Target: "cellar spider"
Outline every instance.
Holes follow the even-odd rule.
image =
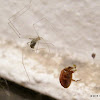
[[[48,48],[49,52],[50,52],[49,46],[50,44],[54,46],[52,43],[46,43],[46,42],[43,38],[39,36],[35,28],[35,24],[44,19],[45,19],[49,22],[46,18],[43,18],[37,22],[33,24],[34,29],[37,35],[37,37],[29,38],[31,41],[27,43],[32,50],[35,51],[35,47],[37,43],[39,46],[39,41],[41,40],[45,41],[44,42],[40,44],[46,44]],[[24,13],[30,8],[31,2],[33,0],[31,0],[29,4],[27,9],[23,12],[21,11],[25,9],[25,7],[14,15],[8,19],[9,21],[8,25],[9,23],[9,25],[17,35],[20,39],[20,35],[21,35],[19,31],[17,29],[12,22],[15,18],[16,19]],[[25,66],[24,64],[23,55],[23,50],[22,53],[22,63],[24,67],[24,69],[29,80],[30,82],[30,79]],[[41,49],[45,49],[46,48],[42,48],[38,49],[38,45],[36,51]],[[21,12],[23,13],[20,13]]]
[[[35,51],[35,47],[37,43],[39,46],[39,41],[42,40],[44,40],[44,43],[40,43],[42,44],[46,44],[48,48],[50,54],[50,52],[49,45],[47,44],[50,44],[54,46],[52,43],[47,43],[43,38],[44,37],[40,37],[37,32],[35,28],[34,23],[33,26],[35,30],[35,32],[36,32],[38,36],[35,38],[28,38],[32,41],[28,42],[27,41],[27,46],[28,44],[30,48],[34,51]],[[22,53],[22,63],[27,74],[29,80],[30,82],[30,79],[25,67],[24,62],[23,55],[23,51]],[[45,49],[46,48],[42,48],[38,49],[38,45],[36,51],[41,49]]]

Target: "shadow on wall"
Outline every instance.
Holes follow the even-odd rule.
[[[0,100],[57,100],[55,99],[54,99],[50,97],[39,93],[28,89],[20,86],[14,83],[1,78],[0,81]],[[6,83],[7,81],[8,85]]]

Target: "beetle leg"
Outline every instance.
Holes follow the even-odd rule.
[[[76,68],[73,72],[77,71]]]
[[[81,80],[76,80],[73,79],[71,80],[76,82]]]

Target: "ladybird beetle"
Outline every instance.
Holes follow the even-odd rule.
[[[93,54],[91,55],[93,59],[95,58],[96,54],[95,53],[91,53]]]
[[[76,80],[72,79],[72,73],[73,73],[78,70],[76,70],[76,65],[73,66],[75,67],[72,67],[70,66],[63,69],[60,74],[59,80],[61,84],[64,88],[68,88],[70,86],[71,82],[71,81],[75,81],[76,82],[81,80]]]

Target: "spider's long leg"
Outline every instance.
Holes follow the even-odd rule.
[[[44,48],[38,48],[40,49],[36,49],[37,50],[46,49]],[[35,49],[31,49],[33,50],[31,51],[35,51]]]
[[[5,82],[8,90],[8,93],[6,94],[10,95],[10,94],[9,90],[10,91],[7,80],[5,78],[4,80]]]
[[[23,53],[23,49],[22,52],[22,63],[27,76],[30,82],[30,79],[25,66],[24,64]]]
[[[27,45],[30,45],[30,42],[27,42]]]
[[[37,42],[36,45],[37,43],[36,54],[39,46],[38,40]]]
[[[9,25],[13,30],[20,39],[20,37],[21,34],[20,33],[11,22],[8,23]]]
[[[35,32],[37,35],[39,37],[38,33],[35,28],[35,24],[39,22],[37,22],[33,24],[33,25]]]
[[[39,42],[42,44],[49,44],[53,46],[55,46],[51,43],[47,43],[49,42],[43,43],[45,42]]]
[[[7,80],[3,78],[3,82],[0,78],[0,89],[1,87],[3,91],[9,96],[10,96],[10,92]],[[8,90],[6,92],[5,88]],[[6,87],[5,86],[6,85],[8,87]],[[4,85],[4,84],[5,84],[5,85]]]
[[[24,13],[29,9],[30,9],[31,4],[32,0],[30,0],[29,4],[27,5],[15,14],[8,19],[9,21],[8,25],[9,23],[9,25],[20,39],[20,35],[21,35],[19,31],[18,31],[16,27],[15,29],[15,27],[12,22],[12,21],[20,16]],[[26,8],[26,9],[25,10],[25,8]]]
[[[44,19],[48,21],[48,24],[49,22],[51,27],[54,31],[54,27],[53,26],[48,19],[44,18]]]
[[[49,23],[51,23],[45,18],[41,18],[40,20],[33,24],[34,29],[36,33],[38,36],[39,37],[38,33],[35,28],[35,24],[41,21],[42,20],[46,19]],[[41,36],[40,38],[44,40],[44,43],[41,44],[47,44],[47,46],[50,54],[50,49],[48,44],[50,44],[54,46],[52,43],[46,43],[46,42]],[[52,26],[52,28],[54,27],[50,24]]]
[[[45,19],[50,23],[46,18],[42,17],[42,18],[33,24],[34,29],[37,35],[39,36],[38,33],[35,28],[35,24],[36,24],[41,21]],[[50,24],[52,27],[52,28],[54,27]]]
[[[3,91],[4,91],[4,93],[6,93],[4,86],[2,84],[0,84],[0,88],[2,88]],[[1,83],[1,82],[0,82]]]
[[[23,14],[28,10],[30,9],[32,0],[30,0],[29,4],[28,5],[24,5],[26,6],[24,7],[19,11],[8,19],[10,21],[14,20],[15,19]]]
[[[39,42],[37,42],[37,47],[36,52],[37,50],[46,49],[44,48],[38,48],[39,46]]]
[[[30,38],[28,39],[33,40],[35,38]]]
[[[50,54],[50,50],[49,46],[44,39],[43,39],[48,48]]]

